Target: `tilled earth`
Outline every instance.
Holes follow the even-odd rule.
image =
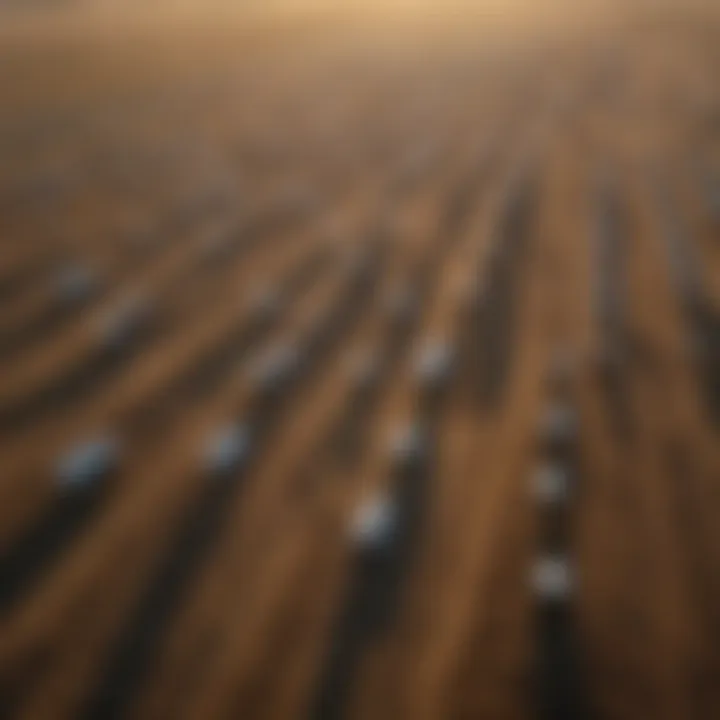
[[[715,15],[666,12],[527,35],[464,30],[394,42],[359,28],[304,25],[245,32],[107,33],[3,37],[0,79],[0,715],[15,718],[347,718],[380,720],[560,718],[720,718],[720,136],[720,26]]]

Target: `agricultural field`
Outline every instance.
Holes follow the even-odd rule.
[[[720,716],[720,15],[711,5],[591,3],[571,17],[565,0],[545,0],[532,9],[516,1],[511,12],[418,13],[413,19],[316,7],[313,12],[229,13],[214,22],[144,16],[136,21],[15,13],[0,30],[0,717],[23,719],[461,720],[588,719],[708,720]]]

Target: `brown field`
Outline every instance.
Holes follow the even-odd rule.
[[[709,3],[587,3],[490,3],[484,12],[459,1],[441,10],[328,9],[200,13],[13,13],[0,28],[0,716],[11,718],[419,720],[555,718],[711,720],[720,716],[720,13]],[[398,522],[373,547],[351,532],[359,507],[389,497]],[[563,557],[571,584],[544,591],[531,581],[538,558]],[[450,351],[449,370],[434,386],[417,368],[430,346]],[[104,437],[108,454],[86,469],[62,465],[72,450]],[[535,484],[540,468],[552,468],[568,493],[542,499]],[[207,460],[213,440],[230,427],[223,450],[240,453],[219,469]],[[419,445],[393,451],[398,432],[410,427]]]

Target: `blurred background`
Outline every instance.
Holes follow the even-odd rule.
[[[720,717],[720,442],[720,6],[713,0],[265,0],[0,0],[0,717],[30,719],[456,720],[685,719]]]

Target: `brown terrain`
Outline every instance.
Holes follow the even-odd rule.
[[[422,720],[508,719],[711,720],[720,713],[720,11],[679,3],[524,3],[480,7],[460,2],[418,10],[294,9],[130,14],[13,12],[0,30],[0,716],[11,718]]]

